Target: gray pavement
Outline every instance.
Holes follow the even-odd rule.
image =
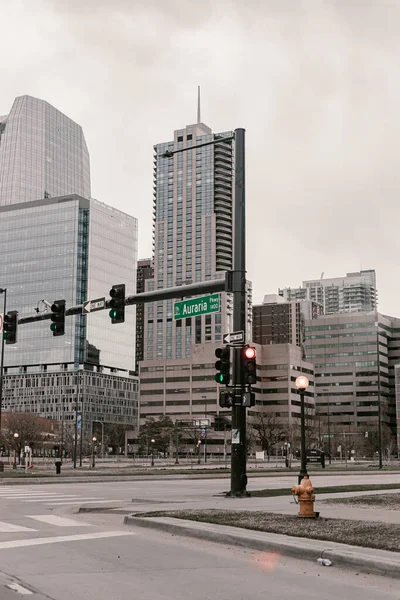
[[[335,600],[339,597],[354,600],[399,600],[398,583],[388,578],[350,573],[337,567],[329,569],[271,552],[247,550],[231,545],[222,545],[140,529],[131,530],[130,535],[118,535],[121,518],[116,515],[75,515],[76,525],[64,528],[49,524],[36,540],[46,538],[48,542],[32,547],[27,542],[33,538],[26,532],[18,535],[20,545],[4,549],[0,541],[0,599],[5,600],[19,597],[16,593],[12,596],[2,588],[4,580],[15,581],[32,592],[32,600],[72,600],[131,600],[136,597],[145,600],[216,600],[242,600],[246,599],[263,600],[267,596],[276,600],[286,600],[295,597],[301,600]],[[73,518],[65,509],[57,511],[59,518]],[[84,530],[86,538],[74,539]],[[60,532],[71,540],[60,540]]]
[[[399,594],[391,579],[356,575],[336,566],[329,568],[319,567],[314,559],[308,562],[288,557],[281,552],[240,548],[236,542],[217,544],[201,539],[192,539],[137,527],[124,526],[122,514],[78,514],[79,508],[108,508],[116,506],[126,512],[178,508],[223,508],[285,511],[295,514],[297,510],[289,491],[295,481],[293,475],[250,480],[249,488],[274,487],[287,487],[289,495],[278,498],[229,499],[218,495],[228,487],[225,480],[212,479],[194,480],[154,480],[119,482],[102,482],[6,486],[0,486],[0,600],[18,599],[18,592],[5,587],[6,583],[16,584],[32,591],[32,600],[65,600],[69,599],[129,600],[140,595],[141,600],[182,599],[190,596],[191,600],[264,598],[266,594],[277,600],[294,596],[310,600],[321,597],[321,577],[324,582],[323,598],[329,600],[338,597],[368,600],[378,598],[398,600]],[[318,475],[313,478],[314,485],[377,482],[377,474],[358,474],[347,477]],[[380,481],[400,484],[400,474],[387,473],[379,475]],[[339,507],[320,504],[320,511],[332,511]],[[294,540],[294,544],[304,544],[304,540]]]

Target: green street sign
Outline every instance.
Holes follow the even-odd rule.
[[[194,316],[198,316],[220,311],[220,293],[210,295],[178,302],[175,302],[174,307],[174,319],[178,320]]]
[[[322,437],[327,438],[334,438],[334,434],[322,434]]]

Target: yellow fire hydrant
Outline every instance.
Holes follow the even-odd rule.
[[[306,474],[300,484],[292,487],[292,494],[298,496],[299,510],[298,516],[305,518],[315,518],[318,516],[316,512],[314,512],[314,502],[315,500],[314,489],[310,480]]]

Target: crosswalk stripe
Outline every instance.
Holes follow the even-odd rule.
[[[53,492],[42,490],[38,491],[34,490],[27,490],[25,491],[10,491],[0,494],[0,497],[15,496],[22,496],[30,494],[31,495],[40,495],[44,494],[57,495],[65,495],[58,492]]]
[[[88,500],[80,499],[73,501],[55,501],[50,501],[46,502],[47,507],[48,506],[59,506],[72,505],[81,504],[94,503],[99,504],[112,503],[121,502],[118,500],[99,500],[95,498]]]
[[[29,527],[20,526],[5,522],[0,522],[0,533],[8,533],[29,532],[33,532],[37,531],[36,529],[28,528]]]
[[[49,497],[48,502],[57,503],[67,501],[72,501],[89,500],[93,500],[93,501],[97,500],[97,497],[76,497],[72,498],[67,497],[63,498],[50,498]]]
[[[88,527],[91,526],[87,523],[82,522],[67,518],[56,516],[58,515],[31,515],[27,517],[47,524],[56,526],[61,527]]]
[[[93,533],[65,536],[59,536],[18,540],[7,541],[5,542],[0,542],[0,550],[43,545],[68,542],[93,540],[105,538],[120,537],[130,535],[136,535],[136,532],[118,531],[109,531],[107,532]]]

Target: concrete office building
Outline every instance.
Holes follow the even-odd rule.
[[[323,306],[323,313],[327,315],[331,314],[352,312],[373,311],[377,305],[376,275],[374,270],[362,270],[361,272],[349,273],[344,277],[340,277],[324,279],[322,274],[321,279],[304,281],[301,287],[295,288],[287,288],[279,289],[278,294],[288,301],[300,299],[305,300],[311,300],[320,304]]]
[[[314,397],[314,368],[313,364],[303,359],[300,347],[290,344],[261,345],[256,344],[257,354],[257,383],[253,388],[256,394],[256,406],[248,411],[250,424],[256,411],[267,412],[277,418],[289,431],[291,427],[300,423],[300,398],[295,383],[297,377],[301,374],[306,375],[309,381],[309,386],[305,393],[305,399],[306,419],[314,421],[315,406]]]
[[[134,218],[95,200],[71,195],[0,207],[0,246],[2,257],[0,280],[7,289],[7,310],[18,310],[20,315],[27,315],[48,310],[47,305],[58,299],[65,299],[67,307],[80,304],[86,300],[107,297],[112,284],[125,282],[127,294],[136,293],[137,222]],[[137,379],[133,376],[135,312],[130,306],[126,311],[125,323],[112,326],[107,310],[66,318],[65,336],[53,337],[49,319],[19,326],[17,344],[5,346],[4,367],[4,409],[32,412],[53,418],[74,419],[77,407],[82,411],[85,429],[94,418],[116,423],[137,421]]]
[[[305,341],[306,359],[315,364],[315,383],[316,405],[319,416],[326,424],[329,420],[331,425],[339,430],[357,428],[362,432],[378,426],[378,410],[380,401],[382,413],[382,422],[390,427],[394,433],[399,426],[399,414],[396,418],[395,389],[395,365],[400,362],[400,320],[374,312],[370,313],[347,314],[323,316],[311,321],[306,321],[305,328],[306,337]],[[378,318],[379,328],[375,326]]]
[[[16,98],[8,115],[0,116],[0,206],[23,203],[49,197],[56,197],[72,194],[77,194],[85,198],[90,198],[90,174],[89,155],[84,135],[81,127],[47,102],[30,96],[26,95]]]
[[[135,362],[135,372],[139,373],[139,364],[144,358],[144,304],[136,304],[136,339]],[[136,293],[144,293],[146,288],[145,283],[147,279],[152,279],[154,274],[153,263],[152,259],[142,259],[138,261],[137,268],[137,276]]]
[[[190,357],[182,359],[173,359],[169,361],[145,361],[141,363],[140,376],[140,422],[144,423],[149,416],[156,419],[164,415],[170,416],[173,421],[179,420],[196,422],[207,418],[211,426],[207,439],[207,453],[212,454],[222,454],[224,447],[223,441],[225,427],[230,427],[231,411],[220,407],[218,401],[220,387],[214,382],[215,368],[215,350],[220,344],[206,344],[192,345]],[[284,426],[291,427],[299,424],[300,414],[300,401],[294,381],[300,373],[306,374],[311,384],[306,393],[306,406],[307,418],[313,420],[314,416],[314,366],[302,359],[300,348],[289,344],[270,346],[257,346],[257,385],[253,387],[256,394],[256,407],[249,409],[249,423],[256,411],[267,412],[274,415]]]
[[[397,427],[396,436],[397,442],[398,456],[400,456],[400,364],[396,364],[395,369],[395,393],[396,415]]]

